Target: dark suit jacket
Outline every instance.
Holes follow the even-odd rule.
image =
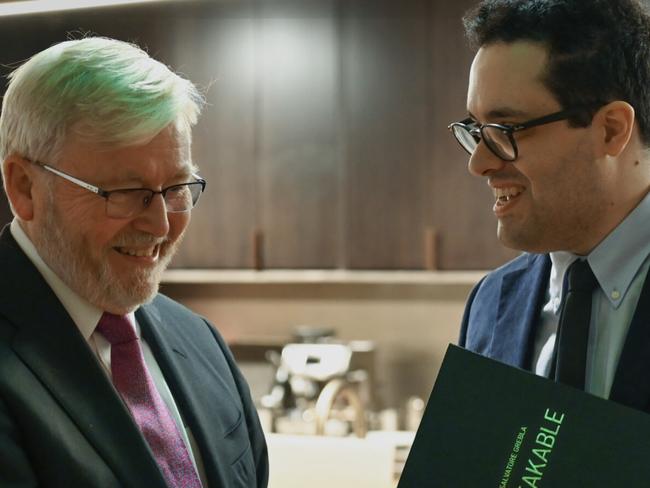
[[[548,255],[523,254],[485,277],[472,291],[468,300],[462,322],[459,345],[493,359],[524,369],[531,369],[533,346],[550,274],[551,263]],[[621,355],[610,394],[610,399],[637,409],[650,412],[650,273],[645,280],[643,288]]]
[[[146,442],[85,340],[53,292],[5,228],[0,238],[0,487],[107,488],[112,487],[162,488],[166,485]],[[160,294],[151,304],[142,307],[135,313],[143,336],[152,349],[181,412],[199,446],[210,488],[239,488],[267,486],[268,466],[266,445],[248,388],[222,338],[206,320]]]

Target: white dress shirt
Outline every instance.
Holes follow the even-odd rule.
[[[10,229],[12,235],[20,247],[41,274],[68,313],[93,352],[107,375],[111,379],[111,345],[102,334],[95,330],[103,311],[93,305],[81,297],[66,285],[43,260],[33,244],[16,219],[11,222]],[[201,456],[191,431],[185,427],[179,410],[157,362],[147,342],[140,338],[140,328],[132,311],[128,317],[140,339],[146,366],[161,397],[167,406],[187,447],[188,451],[202,482],[203,486],[207,488],[207,484]]]

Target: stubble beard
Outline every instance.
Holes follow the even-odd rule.
[[[500,242],[507,248],[530,253],[547,253],[557,251],[565,251],[576,252],[584,240],[594,222],[594,212],[591,211],[582,215],[575,215],[569,221],[563,218],[562,213],[558,214],[540,216],[536,214],[527,215],[525,221],[513,222],[499,220],[497,226],[497,236]]]
[[[497,226],[497,237],[505,247],[521,251],[533,253],[547,253],[557,251],[568,251],[577,254],[584,254],[588,252],[599,242],[602,237],[595,227],[607,210],[606,200],[592,198],[589,202],[582,199],[566,199],[564,208],[556,209],[552,212],[547,212],[542,214],[532,211],[522,221],[515,221],[499,220]],[[582,192],[591,196],[601,194],[603,190],[596,185],[584,186]]]
[[[181,237],[172,242],[165,239],[158,239],[147,234],[122,235],[113,246],[160,243],[158,263],[152,268],[134,267],[127,274],[117,275],[109,265],[107,253],[116,252],[110,247],[102,251],[104,255],[93,258],[89,252],[90,246],[82,237],[75,238],[65,232],[63,222],[55,207],[51,194],[44,221],[34,242],[42,258],[60,279],[77,294],[102,310],[122,314],[132,311],[144,304],[151,302],[157,294],[162,275],[177,250]]]

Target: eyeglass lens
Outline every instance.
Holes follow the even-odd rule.
[[[472,154],[476,148],[480,139],[478,136],[473,135],[468,127],[461,123],[457,123],[452,125],[452,132],[454,136],[461,145],[468,153]]]
[[[481,137],[478,136],[479,129],[463,124],[455,124],[452,131],[455,137],[461,145],[469,154],[473,154],[482,137],[489,149],[499,157],[506,160],[513,160],[516,156],[516,151],[512,141],[507,132],[497,127],[489,126],[483,126],[480,130]]]
[[[486,126],[482,130],[483,138],[490,149],[499,157],[506,160],[510,160],[516,158],[516,151],[512,141],[507,132],[496,127]]]
[[[107,198],[106,210],[108,217],[119,218],[124,218],[133,216],[140,212],[149,206],[154,196],[154,192],[147,189],[130,189],[110,192]],[[183,212],[188,211],[195,206],[202,192],[202,184],[197,182],[169,187],[164,194],[164,200],[167,212]]]

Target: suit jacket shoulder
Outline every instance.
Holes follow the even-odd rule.
[[[477,284],[469,296],[462,321],[459,344],[471,350],[514,366],[525,368],[529,367],[532,343],[547,285],[550,271],[550,258],[546,255],[525,253],[490,273]]]

